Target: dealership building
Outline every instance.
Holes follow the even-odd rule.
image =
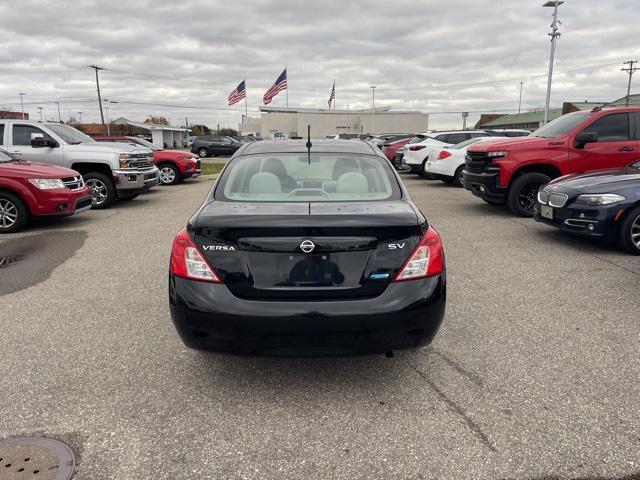
[[[242,122],[239,126],[239,130],[242,135],[259,135],[265,138],[278,133],[282,134],[288,138],[306,136],[307,126],[311,125],[311,134],[313,138],[322,138],[328,135],[347,133],[414,133],[426,131],[428,127],[428,115],[417,111],[392,111],[389,107],[361,110],[336,110],[261,106],[259,117],[244,117]]]

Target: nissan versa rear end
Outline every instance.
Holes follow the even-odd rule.
[[[444,316],[446,291],[444,253],[439,235],[413,203],[399,178],[380,150],[364,142],[332,140],[318,141],[257,142],[244,145],[228,163],[200,208],[174,239],[170,262],[169,293],[172,318],[183,341],[189,347],[248,354],[299,355],[378,353],[419,346],[432,341]]]

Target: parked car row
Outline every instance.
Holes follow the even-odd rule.
[[[507,206],[513,213],[523,217],[534,217],[538,221],[567,232],[616,241],[631,253],[640,254],[640,122],[640,107],[635,107],[597,108],[590,111],[573,112],[557,118],[523,138],[507,138],[506,131],[500,132],[503,138],[491,138],[478,131],[467,132],[473,138],[453,146],[437,145],[445,140],[432,134],[419,141],[413,140],[404,147],[407,151],[403,161],[417,173],[461,185],[487,203]],[[414,153],[429,150],[427,155]],[[441,132],[437,135],[448,135],[452,132]]]
[[[130,200],[159,183],[172,184],[189,177],[194,177],[200,174],[199,158],[187,152],[151,150],[152,145],[139,137],[107,137],[98,142],[72,127],[61,123],[3,119],[0,122],[0,233],[15,232],[26,226],[31,217],[42,216],[68,216],[91,208],[102,209],[110,207],[117,201]]]

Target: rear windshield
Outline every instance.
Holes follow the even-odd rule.
[[[306,153],[239,156],[232,160],[225,169],[215,192],[215,198],[219,200],[252,202],[373,201],[381,201],[400,198],[401,194],[397,180],[386,160],[376,156],[339,154],[311,154],[310,163]]]

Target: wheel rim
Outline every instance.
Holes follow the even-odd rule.
[[[160,171],[160,181],[165,184],[169,184],[173,182],[175,180],[176,176],[175,172],[172,168],[168,167],[163,167]]]
[[[106,200],[108,195],[108,191],[107,187],[104,182],[97,179],[90,179],[85,182],[87,187],[91,190],[92,198],[92,205],[99,205],[103,204]]]
[[[17,222],[18,218],[18,210],[16,205],[12,202],[6,199],[0,199],[0,228],[7,229],[13,226]]]
[[[518,200],[521,207],[525,212],[532,213],[533,211],[537,196],[538,191],[541,185],[540,183],[532,183],[524,186],[520,191]]]
[[[635,247],[640,249],[640,215],[636,217],[631,226],[631,240]]]
[[[207,155],[207,150],[205,149],[200,149],[198,152],[198,153],[201,158],[205,158]]]

